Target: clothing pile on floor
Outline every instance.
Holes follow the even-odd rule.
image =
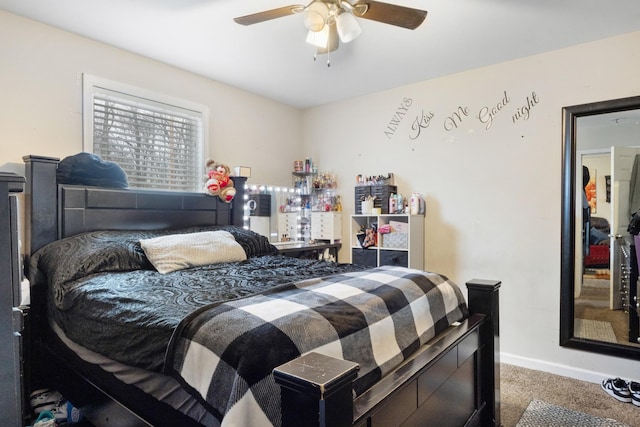
[[[49,389],[40,389],[30,393],[30,405],[36,418],[33,427],[56,427],[69,426],[77,423],[81,421],[82,415],[79,409],[75,407],[57,391]]]

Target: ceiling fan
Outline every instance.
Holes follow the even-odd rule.
[[[361,29],[355,17],[371,20],[413,30],[422,24],[428,12],[422,10],[371,0],[356,0],[352,3],[348,0],[314,0],[307,5],[291,5],[234,18],[235,22],[242,25],[250,25],[294,14],[302,14],[305,27],[309,30],[306,41],[316,47],[316,54],[330,53],[338,48],[339,40],[346,43],[354,39],[361,33]]]

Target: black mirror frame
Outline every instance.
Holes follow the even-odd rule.
[[[640,348],[582,338],[574,336],[574,309],[575,259],[575,226],[576,214],[575,210],[576,190],[575,186],[576,178],[576,140],[575,133],[576,119],[580,117],[636,109],[640,109],[640,96],[630,97],[565,107],[562,109],[563,117],[562,126],[563,132],[562,200],[561,229],[561,283],[560,306],[560,346],[626,358],[640,360]]]

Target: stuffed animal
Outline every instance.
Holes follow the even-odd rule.
[[[205,193],[212,196],[218,196],[223,201],[227,203],[231,202],[235,196],[236,192],[233,181],[230,177],[230,168],[226,165],[221,164],[209,159],[206,163],[206,174]]]

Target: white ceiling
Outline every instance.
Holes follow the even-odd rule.
[[[363,31],[360,37],[331,54],[331,67],[326,66],[326,55],[313,60],[313,48],[305,42],[306,31],[300,15],[293,15],[249,26],[237,25],[232,18],[296,3],[288,0],[0,0],[0,9],[57,27],[155,59],[293,106],[304,108],[510,60],[629,32],[640,30],[640,0],[394,0],[389,3],[427,10],[428,15],[423,25],[413,31],[364,19],[360,20]]]

